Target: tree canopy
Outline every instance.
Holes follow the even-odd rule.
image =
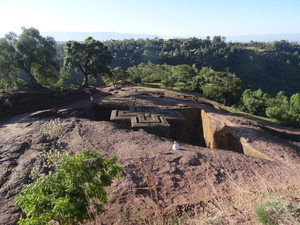
[[[111,84],[115,85],[120,81],[124,83],[127,79],[129,77],[127,72],[121,69],[123,68],[120,67],[116,67],[110,72],[112,73],[107,73],[102,75],[102,78],[106,85]]]
[[[188,65],[184,64],[180,65],[177,65],[175,68],[174,72],[174,76],[178,81],[185,82],[185,83],[189,81],[195,76],[196,76],[196,72],[194,68]]]
[[[75,41],[69,41],[65,44],[64,51],[65,53],[64,64],[67,68],[71,68],[78,72],[82,72],[84,76],[83,86],[88,86],[89,75],[93,75],[96,79],[99,74],[110,73],[109,66],[113,58],[110,52],[108,51],[106,46],[104,46],[102,42],[95,40],[91,37],[89,37],[82,43]]]
[[[251,91],[250,89],[246,89],[242,94],[242,96],[240,100],[240,104],[239,109],[246,112],[256,115],[265,115],[266,105],[266,101],[270,98],[267,93],[262,93],[264,92],[260,89],[259,89],[255,91]]]
[[[252,90],[262,89],[269,94],[274,95],[282,89],[289,96],[299,91],[298,85],[300,78],[299,74],[300,70],[300,45],[298,44],[282,40],[278,42],[270,43],[253,41],[246,43],[226,41],[226,37],[220,36],[215,36],[204,39],[194,38],[166,40],[158,39],[139,39],[111,40],[104,42],[114,57],[111,67],[120,67],[124,70],[138,65],[142,63],[147,64],[149,61],[154,64],[165,64],[173,66],[184,65],[188,65],[200,69],[204,67],[210,67],[216,71],[222,71],[226,68],[230,67],[230,72],[236,74],[236,76],[242,80],[246,87]]]
[[[27,29],[24,27],[22,27],[22,32],[18,37],[15,33],[11,32],[5,35],[5,37],[0,39],[0,69],[1,67],[0,77],[3,79],[8,79],[12,77],[16,74],[18,70],[22,70],[28,75],[29,79],[29,85],[34,86],[38,86],[38,84],[48,83],[52,83],[58,79],[58,75],[59,65],[55,59],[56,53],[56,44],[55,40],[51,37],[42,37],[37,29],[32,27]]]

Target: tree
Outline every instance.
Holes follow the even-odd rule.
[[[172,89],[175,85],[176,81],[173,77],[167,76],[165,77],[161,80],[161,82],[162,86],[167,89]]]
[[[290,97],[290,108],[293,114],[296,114],[300,116],[300,94],[298,93],[295,94]]]
[[[22,26],[22,32],[18,37],[15,33],[11,32],[5,35],[5,37],[0,39],[0,63],[1,67],[6,69],[0,73],[1,79],[5,76],[8,77],[14,75],[18,69],[24,71],[29,77],[29,86],[41,86],[38,84],[45,83],[52,83],[57,80],[58,76],[59,64],[55,59],[56,53],[56,43],[53,37],[42,37],[37,29],[32,27],[28,29]]]
[[[205,79],[206,82],[210,83],[214,83],[217,79],[218,75],[219,77],[218,72],[214,71],[211,67],[202,67],[202,69],[200,71],[200,75],[202,75]]]
[[[246,89],[242,94],[241,103],[240,109],[249,113],[256,115],[260,114],[265,115],[266,103],[268,97],[269,96],[260,89],[252,92],[250,89]]]
[[[300,95],[298,92],[290,97],[290,104],[289,113],[292,120],[293,125],[299,127],[300,125]]]
[[[205,85],[203,88],[203,92],[204,96],[210,99],[212,99],[216,101],[220,101],[222,100],[224,88],[220,86],[214,85]]]
[[[290,125],[295,127],[299,127],[300,125],[300,94],[298,93],[295,94],[290,97],[290,99],[287,97],[283,91],[282,91],[277,94],[275,98],[270,99],[267,103],[269,106],[266,110],[266,115],[271,118],[276,120],[281,123],[285,125]]]
[[[95,40],[91,37],[89,37],[82,43],[75,41],[68,41],[65,45],[64,49],[65,53],[64,64],[67,68],[71,68],[78,72],[82,72],[84,76],[83,86],[88,86],[88,79],[89,75],[93,75],[97,79],[98,74],[111,73],[108,67],[112,61],[113,58],[110,52],[108,51],[106,46],[104,46],[102,42]]]
[[[116,67],[110,72],[112,73],[107,74],[103,74],[102,77],[103,81],[107,84],[111,84],[116,85],[119,81],[124,82],[129,78],[129,76],[127,72],[121,69],[123,68],[119,67]]]
[[[183,65],[179,65],[174,68],[176,68],[173,73],[174,74],[174,78],[178,80],[176,81],[181,81],[186,83],[187,82],[191,80],[192,80],[193,77],[197,75],[196,70],[192,67],[188,65],[184,64]]]
[[[18,70],[16,67],[12,66],[12,64],[8,62],[4,56],[2,55],[0,55],[0,79],[1,77],[0,86],[0,90],[2,86],[3,87],[7,87],[8,88],[12,82],[18,78]]]
[[[278,121],[287,121],[288,117],[289,105],[289,100],[287,96],[285,96],[285,92],[284,91],[280,91],[276,96],[277,97],[268,100],[267,105],[270,107],[266,108],[266,115],[270,118],[274,119]]]
[[[213,39],[213,43],[217,44],[220,43],[221,43],[222,38],[220,37],[222,36],[214,36]]]
[[[61,225],[80,224],[86,220],[93,221],[96,215],[101,212],[103,206],[107,201],[107,194],[104,188],[111,185],[114,177],[120,178],[120,173],[123,167],[116,164],[117,158],[113,157],[109,159],[103,159],[98,152],[91,152],[85,151],[79,154],[69,156],[65,153],[61,153],[58,151],[48,155],[47,160],[50,168],[55,168],[54,172],[50,171],[48,175],[42,174],[32,183],[20,193],[16,200],[16,204],[20,206],[22,210],[26,215],[26,219],[21,217],[18,224],[25,225],[36,225],[57,223]],[[89,207],[93,207],[96,212],[88,211]]]
[[[193,77],[191,82],[189,82],[189,83],[192,88],[192,90],[202,92],[203,90],[203,88],[202,88],[205,83],[205,80],[203,76],[199,75],[196,75],[198,76]]]
[[[205,81],[203,87],[203,94],[207,97],[213,99],[217,101],[222,101],[224,106],[225,105],[226,105],[229,100],[231,103],[235,102],[241,88],[241,82],[240,78],[238,78],[233,74],[228,72],[228,67],[226,72],[217,72],[207,67],[205,67],[201,69],[200,74],[203,74]]]
[[[134,83],[141,83],[142,77],[142,68],[135,66],[131,67],[129,67],[126,72],[128,73],[129,77],[129,81],[130,81]]]
[[[223,98],[223,105],[226,105],[227,101],[229,101],[234,102],[236,97],[237,97],[241,88],[241,82],[240,78],[236,77],[235,74],[230,73],[228,72],[229,68],[225,69],[227,70],[226,73],[222,73],[221,84],[221,85],[223,84],[224,85]]]

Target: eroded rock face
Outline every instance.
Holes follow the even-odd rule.
[[[41,142],[43,138],[41,133],[37,132],[43,123],[39,121],[34,122],[25,122],[8,124],[1,128],[1,135],[0,156],[0,193],[1,199],[0,212],[0,224],[16,224],[21,212],[18,207],[14,205],[14,199],[17,195],[19,191],[23,189],[30,181],[29,175],[33,166],[41,163],[37,156],[44,148]]]
[[[201,112],[203,135],[207,141],[206,145],[212,149],[179,142],[181,149],[176,151],[172,150],[173,140],[168,139],[144,132],[126,130],[111,122],[105,121],[91,121],[77,116],[76,110],[70,110],[69,117],[59,109],[56,115],[63,115],[60,120],[65,132],[62,141],[63,151],[76,153],[83,150],[96,151],[101,150],[103,157],[117,156],[120,164],[124,165],[123,178],[119,180],[115,180],[112,186],[107,189],[110,199],[105,211],[101,217],[102,223],[110,223],[117,220],[119,206],[138,209],[146,215],[150,215],[158,204],[163,209],[189,202],[198,202],[201,198],[223,193],[229,190],[233,180],[237,185],[257,188],[261,186],[261,181],[253,178],[260,177],[267,184],[273,185],[290,184],[299,177],[300,162],[296,147],[273,138],[262,130],[247,126],[229,119],[223,115],[216,115],[212,113]],[[42,133],[41,128],[51,120],[58,117],[33,117],[29,114],[25,114],[13,118],[0,126],[0,225],[15,225],[21,213],[18,207],[14,205],[14,200],[17,195],[31,180],[29,174],[33,167],[43,165],[43,161],[39,156],[53,147]],[[237,139],[245,137],[244,141],[260,152],[263,147],[263,153],[272,157],[274,161],[248,156],[241,153],[216,149],[221,146],[227,146],[229,151],[232,143],[227,140],[232,137]],[[182,115],[189,115],[193,121],[198,121],[199,109],[190,112],[182,110]],[[150,193],[155,185],[158,195],[158,203],[152,198]],[[182,134],[184,139],[191,134]],[[172,101],[165,96],[164,101]],[[186,124],[186,131],[190,125]],[[194,103],[193,107],[198,107]],[[217,139],[222,143],[217,143]]]
[[[207,147],[217,149],[221,149],[233,151],[240,153],[242,153],[246,155],[255,157],[269,160],[273,160],[273,159],[254,147],[249,143],[248,139],[244,137],[237,131],[229,127],[223,122],[212,114],[205,112],[205,110],[201,110],[201,114],[203,131],[203,136]]]

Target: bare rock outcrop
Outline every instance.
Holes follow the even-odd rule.
[[[64,128],[64,135],[62,141],[63,151],[75,153],[83,150],[96,151],[100,150],[104,157],[117,156],[120,164],[124,165],[123,178],[114,181],[113,185],[107,189],[110,197],[109,203],[100,219],[105,225],[117,220],[119,206],[133,208],[146,215],[151,215],[157,206],[167,211],[173,207],[183,209],[193,206],[184,205],[189,202],[195,203],[193,207],[199,206],[202,210],[204,205],[199,203],[200,199],[223,195],[228,195],[230,189],[234,186],[252,188],[257,190],[268,184],[273,186],[292,185],[299,180],[300,163],[299,150],[297,143],[280,139],[272,135],[254,124],[248,124],[228,114],[220,113],[214,109],[207,108],[199,103],[183,101],[183,103],[210,112],[211,116],[225,124],[229,134],[241,139],[246,143],[271,158],[271,160],[245,155],[243,152],[215,149],[221,145],[214,145],[207,148],[180,142],[181,150],[172,151],[173,140],[140,131],[133,131],[120,128],[117,124],[107,121],[93,121],[83,118],[79,118],[80,113],[71,110],[68,117],[61,108],[51,117],[33,117],[30,113],[17,116],[2,124],[0,128],[0,225],[15,225],[21,213],[20,209],[14,205],[14,200],[18,194],[31,180],[29,174],[33,167],[42,165],[43,161],[39,156],[45,151],[51,150],[51,144],[46,140],[41,128],[51,120],[61,116],[60,122]],[[180,100],[166,96],[164,98],[154,97],[149,101],[150,96],[140,96],[134,104],[155,105],[163,107],[182,104]],[[103,100],[101,104],[114,101],[112,99]],[[156,190],[157,196],[152,198],[151,196]],[[191,117],[195,116],[197,112],[193,111]],[[187,133],[181,136],[186,139]],[[205,124],[205,132],[209,129]]]

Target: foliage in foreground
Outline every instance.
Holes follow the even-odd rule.
[[[100,213],[104,204],[107,202],[107,194],[104,188],[112,184],[112,179],[116,177],[120,178],[120,173],[123,167],[117,164],[117,158],[113,157],[109,159],[103,159],[99,152],[92,152],[85,151],[81,153],[70,156],[68,154],[57,151],[47,155],[48,168],[53,168],[48,174],[40,174],[37,179],[20,193],[16,200],[16,204],[20,206],[22,210],[26,215],[26,218],[20,218],[18,224],[24,225],[45,224],[51,224],[57,221],[60,225],[67,224],[77,224],[86,220],[93,221],[96,215]],[[92,208],[94,211],[88,210]]]
[[[255,210],[255,214],[257,218],[258,221],[262,223],[267,225],[288,224],[299,224],[300,220],[296,218],[297,212],[297,208],[293,206],[290,202],[283,200],[276,199],[272,199],[264,202],[257,206]]]

